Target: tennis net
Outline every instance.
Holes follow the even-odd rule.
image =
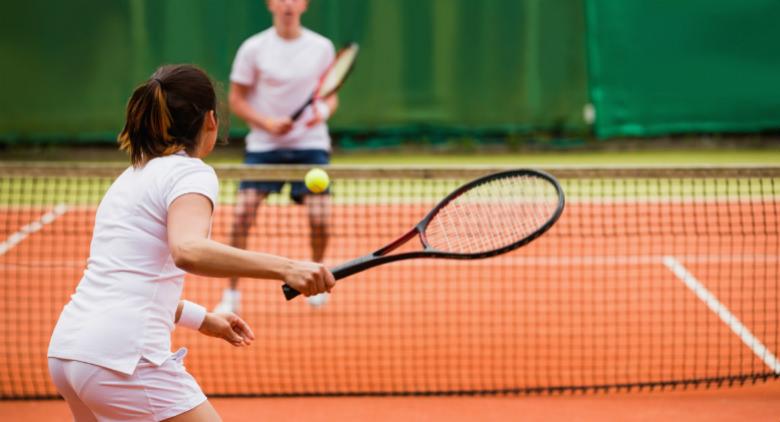
[[[221,341],[179,328],[174,334],[174,347],[188,346],[187,366],[207,394],[218,396],[499,394],[727,385],[776,379],[780,374],[780,167],[678,168],[546,168],[561,181],[568,201],[564,214],[550,232],[525,247],[503,256],[479,261],[413,260],[384,265],[341,281],[325,305],[315,308],[302,298],[286,303],[279,282],[241,279],[242,314],[259,338],[250,348],[236,349]],[[46,369],[46,347],[56,318],[80,279],[86,262],[96,207],[105,190],[125,166],[0,163],[0,399],[56,397]],[[336,166],[327,169],[333,178],[326,263],[331,266],[375,250],[409,229],[441,198],[468,179],[506,168],[373,168]],[[248,248],[303,259],[310,258],[309,208],[292,203],[287,186],[260,207],[249,235]],[[300,180],[307,169],[295,166],[259,168],[220,166],[221,197],[213,222],[212,238],[227,242],[239,180]],[[227,281],[187,276],[184,297],[212,308],[218,301]]]

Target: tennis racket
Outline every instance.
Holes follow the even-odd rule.
[[[562,214],[565,201],[561,186],[554,177],[544,172],[531,170],[512,170],[481,177],[460,187],[448,195],[408,232],[375,252],[342,264],[331,270],[336,281],[373,267],[391,262],[415,258],[481,259],[509,252],[527,244],[549,230]],[[402,253],[388,254],[414,238],[418,238],[421,243],[422,249]],[[282,288],[286,299],[290,300],[299,295],[298,291],[285,284]]]
[[[327,97],[335,93],[341,87],[353,68],[359,49],[358,43],[350,43],[349,45],[338,52],[333,62],[321,77],[318,85],[308,100],[297,110],[291,116],[291,120],[296,121],[303,113],[305,109],[318,99]]]

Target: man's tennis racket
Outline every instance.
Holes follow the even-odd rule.
[[[338,280],[367,269],[390,262],[414,258],[477,259],[491,257],[508,252],[527,244],[547,231],[559,219],[564,207],[564,196],[561,186],[554,177],[544,172],[531,170],[512,170],[481,177],[462,186],[451,193],[438,204],[415,226],[407,233],[375,252],[342,264],[332,269],[333,277]],[[416,236],[422,244],[422,250],[387,255]],[[288,301],[299,295],[297,291],[286,284],[281,287]]]
[[[341,87],[353,68],[359,49],[358,43],[352,43],[339,51],[330,67],[325,71],[321,78],[317,87],[309,99],[295,112],[291,116],[291,120],[296,121],[303,113],[305,109],[320,98],[326,98],[334,93]]]

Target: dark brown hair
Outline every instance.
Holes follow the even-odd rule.
[[[207,111],[217,110],[217,98],[212,81],[204,71],[192,65],[170,65],[161,67],[146,82],[135,89],[127,105],[125,127],[117,138],[121,149],[129,153],[133,167],[140,167],[153,158],[173,154],[182,150],[193,152],[197,144],[197,139]]]

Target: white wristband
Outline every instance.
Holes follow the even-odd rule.
[[[206,308],[202,306],[186,300],[182,300],[183,304],[181,315],[177,324],[197,331],[201,326],[206,316],[207,312]]]

